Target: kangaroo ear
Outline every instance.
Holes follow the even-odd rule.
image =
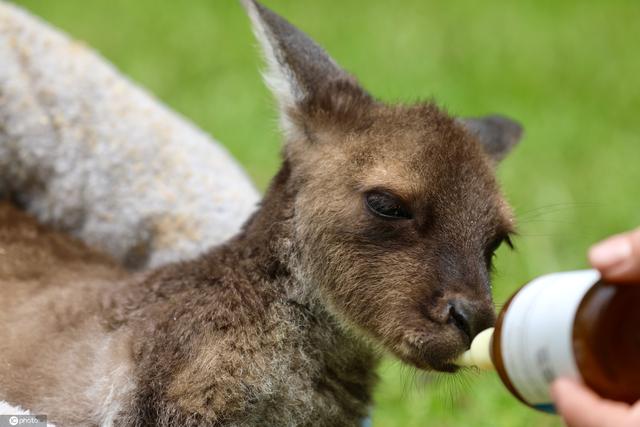
[[[521,139],[523,132],[522,126],[517,122],[506,117],[498,115],[491,115],[489,116],[474,118],[461,118],[457,120],[465,127],[465,129],[476,137],[483,147],[486,153],[497,163],[501,161]]]
[[[306,35],[284,19],[254,0],[241,0],[251,20],[254,31],[266,58],[267,68],[263,75],[267,84],[277,99],[281,112],[281,123],[284,130],[288,131],[295,127],[295,119],[300,113],[313,108],[331,109],[332,92],[343,92],[349,94],[356,94],[360,97],[368,98],[366,92],[360,88],[355,79],[342,69],[338,65],[322,48]],[[338,104],[345,104],[344,100],[336,100]]]

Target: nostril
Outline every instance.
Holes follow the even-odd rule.
[[[464,333],[470,342],[473,337],[473,333],[472,328],[470,322],[470,317],[468,309],[462,304],[458,301],[454,301],[449,304],[449,321],[451,322],[459,329]]]

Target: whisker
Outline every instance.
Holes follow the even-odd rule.
[[[606,207],[606,203],[596,202],[568,202],[564,203],[559,203],[543,205],[538,207],[521,211],[516,207],[515,210],[518,218],[525,218],[529,215],[533,215],[553,213],[558,212],[565,211],[569,209],[578,207],[585,208]]]

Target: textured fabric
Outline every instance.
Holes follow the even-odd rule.
[[[133,269],[146,268],[193,256],[233,235],[252,211],[258,200],[258,193],[242,170],[223,147],[120,75],[113,67],[89,49],[13,5],[0,1],[0,197],[11,197],[42,222],[71,233],[93,246],[109,253]]]

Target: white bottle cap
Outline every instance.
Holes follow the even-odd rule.
[[[455,364],[462,367],[476,367],[482,370],[493,370],[494,368],[490,355],[490,348],[493,336],[494,328],[490,328],[483,331],[476,336],[472,342],[469,350],[464,353],[454,361]]]

